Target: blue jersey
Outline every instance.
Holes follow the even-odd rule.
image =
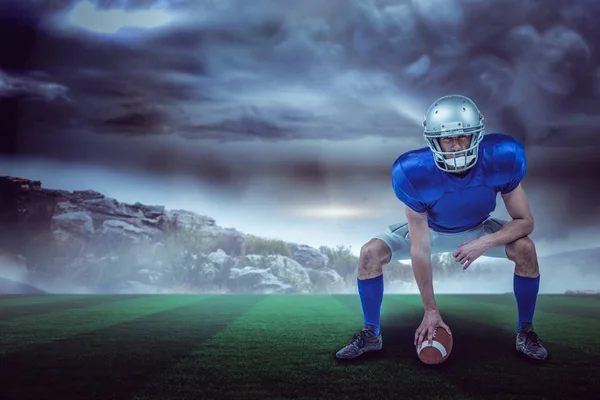
[[[504,194],[515,189],[524,177],[526,172],[526,158],[523,146],[514,138],[506,134],[486,134],[479,145],[479,154],[476,163],[464,177],[440,170],[435,164],[433,152],[427,147],[403,153],[392,166],[392,184],[396,197],[416,212],[428,212],[428,226],[435,231],[450,233],[462,232],[481,224],[496,209],[497,192]]]

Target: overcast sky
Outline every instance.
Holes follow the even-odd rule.
[[[391,187],[391,164],[402,152],[425,145],[420,124],[426,108],[439,96],[456,92],[473,98],[485,115],[488,132],[506,132],[520,139],[528,152],[529,170],[523,186],[530,196],[537,227],[534,235],[541,252],[591,246],[600,242],[600,123],[599,2],[580,0],[569,5],[559,0],[449,0],[389,1],[310,0],[118,1],[83,2],[79,1],[5,0],[0,3],[0,74],[1,171],[43,181],[45,187],[71,190],[94,189],[119,200],[189,209],[215,218],[218,224],[245,232],[313,245],[351,245],[355,250],[390,224],[404,220],[403,205],[396,200]],[[507,217],[501,204],[497,216]]]

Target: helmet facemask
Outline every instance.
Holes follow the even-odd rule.
[[[471,168],[475,165],[478,158],[478,153],[479,145],[484,135],[485,131],[481,116],[481,121],[479,125],[466,127],[465,129],[462,122],[453,122],[441,124],[441,130],[428,130],[425,124],[424,137],[428,145],[432,151],[437,165],[441,170],[452,173],[461,173]],[[471,139],[469,147],[463,150],[446,152],[442,151],[439,140],[444,137],[455,137],[464,135],[470,135]]]

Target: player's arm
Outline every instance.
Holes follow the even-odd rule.
[[[496,233],[484,236],[488,247],[491,248],[513,242],[532,233],[534,228],[534,220],[530,208],[528,198],[520,183],[513,191],[502,195],[503,200],[507,210],[512,219],[508,222]]]
[[[406,206],[406,214],[410,236],[410,251],[413,271],[415,279],[421,294],[425,310],[436,310],[437,308],[434,297],[432,274],[430,233],[427,218],[427,212],[419,213]]]

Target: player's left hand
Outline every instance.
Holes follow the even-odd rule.
[[[486,243],[480,238],[474,240],[465,242],[460,246],[457,249],[453,254],[455,260],[463,265],[463,270],[465,270],[478,258],[488,249]]]

